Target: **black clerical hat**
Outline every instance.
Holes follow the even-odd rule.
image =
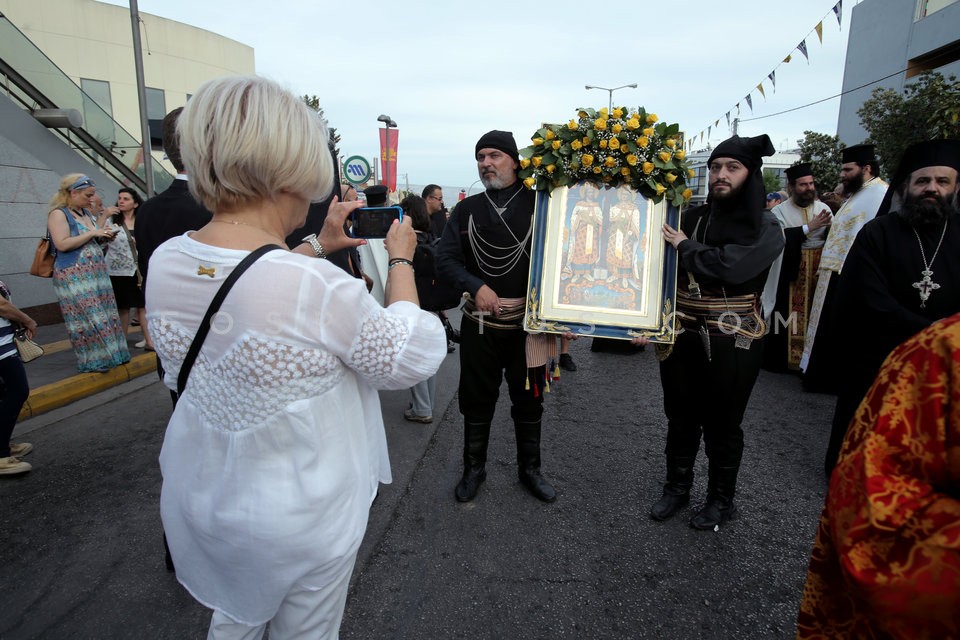
[[[367,205],[372,207],[377,206],[381,206],[385,204],[387,199],[387,187],[384,185],[375,185],[362,190],[366,197]]]
[[[870,144],[859,144],[844,148],[841,153],[842,157],[841,163],[844,164],[854,162],[860,165],[872,164],[876,164],[874,145]]]
[[[776,151],[769,138],[765,133],[759,136],[751,137],[741,137],[736,135],[720,143],[713,151],[708,160],[708,165],[717,157],[728,157],[736,159],[752,170],[760,166],[762,157],[773,155]]]
[[[895,173],[890,182],[890,186],[880,207],[877,215],[884,215],[889,212],[892,206],[893,197],[908,179],[913,172],[922,168],[936,166],[944,166],[951,167],[960,173],[960,140],[952,139],[937,139],[914,144],[907,148],[903,155]]]
[[[799,178],[813,175],[812,170],[812,165],[809,163],[800,163],[792,166],[786,169],[785,172],[789,182],[794,183]]]

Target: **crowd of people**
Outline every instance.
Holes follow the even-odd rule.
[[[96,186],[87,175],[65,175],[50,204],[47,227],[56,253],[53,284],[81,372],[106,371],[131,359],[126,337],[131,315],[139,319],[174,406],[161,450],[161,512],[170,569],[195,598],[213,610],[208,638],[270,637],[336,637],[359,544],[379,485],[391,477],[378,389],[411,389],[405,421],[428,424],[435,419],[437,368],[459,342],[458,407],[463,419],[462,472],[452,491],[457,502],[475,501],[486,478],[488,449],[502,382],[506,381],[516,446],[518,482],[532,497],[550,504],[562,493],[542,473],[543,404],[553,361],[575,371],[567,346],[577,337],[527,333],[523,328],[535,194],[518,180],[520,156],[512,133],[493,129],[479,137],[474,152],[483,192],[461,199],[451,214],[444,207],[442,188],[434,184],[398,203],[405,215],[386,232],[382,305],[357,250],[367,242],[349,234],[349,218],[362,205],[388,204],[386,188],[343,185],[327,129],[297,97],[261,77],[225,77],[208,82],[163,121],[163,147],[178,173],[171,188],[145,201],[133,189],[121,188],[115,206],[98,211]],[[701,440],[707,457],[707,495],[688,520],[696,530],[715,530],[739,515],[735,499],[744,444],[743,418],[760,369],[800,373],[805,388],[838,395],[824,467],[830,483],[798,620],[798,637],[954,636],[960,633],[960,471],[956,429],[960,394],[960,221],[957,212],[960,141],[934,140],[910,146],[887,185],[871,144],[843,150],[841,202],[830,185],[816,185],[809,163],[788,168],[786,193],[765,193],[761,162],[775,151],[767,135],[730,138],[713,149],[708,161],[709,199],[659,231],[678,256],[676,333],[671,344],[655,344],[664,397],[665,484],[648,511],[658,523],[676,516],[689,505]],[[29,387],[12,342],[17,328],[32,337],[37,324],[13,304],[10,290],[0,282],[0,474],[25,473],[31,445],[10,439]],[[443,311],[462,303],[462,323],[457,332]]]

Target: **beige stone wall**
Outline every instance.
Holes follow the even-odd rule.
[[[109,81],[114,119],[138,141],[141,136],[129,8],[90,0],[0,0],[0,11],[59,67],[79,85],[81,78]],[[206,80],[227,74],[251,74],[255,72],[254,52],[251,47],[209,31],[141,12],[141,39],[143,50],[145,86],[164,90],[166,111],[185,104],[188,94],[192,94]]]

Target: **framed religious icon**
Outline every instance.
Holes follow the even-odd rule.
[[[677,263],[677,251],[662,239],[661,226],[665,223],[675,228],[679,227],[679,209],[665,199],[656,203],[627,184],[614,187],[590,181],[580,181],[571,185],[538,192],[535,210],[525,324],[526,331],[557,333],[569,331],[577,335],[622,339],[644,336],[653,342],[673,343]]]

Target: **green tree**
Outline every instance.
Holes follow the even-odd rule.
[[[809,131],[804,131],[804,138],[798,141],[801,163],[811,163],[811,169],[817,189],[821,193],[832,191],[840,179],[841,153],[845,146],[836,135],[830,135],[807,130]]]
[[[762,174],[765,192],[769,193],[770,192],[779,191],[784,188],[780,177],[772,169],[763,169]]]
[[[874,144],[881,166],[881,175],[890,176],[894,174],[905,149],[918,142],[937,138],[960,138],[960,82],[952,75],[946,78],[938,72],[924,71],[915,81],[906,85],[902,93],[892,89],[876,88],[858,111],[862,125],[869,133],[868,142]]]
[[[322,109],[319,98],[315,95],[309,96],[305,94],[301,98],[309,108],[317,112],[319,116],[328,128],[330,137],[334,144],[335,152],[338,159],[340,155],[339,143],[341,138],[337,133],[335,128],[330,126],[329,122],[326,118]]]

